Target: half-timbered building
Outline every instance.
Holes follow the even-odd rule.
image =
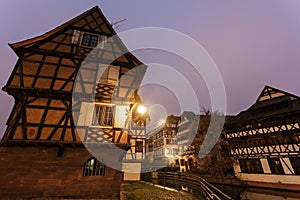
[[[263,90],[254,104],[248,109],[240,113],[236,116],[232,118],[226,127],[226,138],[230,145],[231,155],[235,162],[234,167],[236,175],[242,180],[247,181],[249,184],[260,185],[282,188],[287,188],[292,189],[294,184],[299,190],[300,170],[300,159],[299,155],[300,143],[300,97],[272,87],[266,86]]]
[[[198,127],[199,120],[195,120],[200,116],[196,116],[193,112],[189,112],[185,111],[186,112],[183,112],[178,123],[178,130],[176,136],[176,142],[178,146],[178,151],[176,154],[175,164],[175,165],[180,167],[180,171],[183,172],[188,171],[193,162],[193,158],[189,155],[193,155],[195,152],[196,154],[195,146],[191,143],[197,138],[195,138]]]
[[[180,119],[181,118],[177,116],[171,115],[166,117],[166,119],[160,121],[158,126],[151,131],[147,132],[146,143],[146,154],[147,164],[152,166],[144,166],[148,168],[147,170],[163,168],[173,162],[176,155],[178,151],[178,147],[176,143],[177,126]]]
[[[15,98],[15,103],[7,123],[7,128],[1,141],[0,152],[0,198],[55,198],[59,197],[70,198],[85,198],[118,199],[122,177],[122,173],[117,166],[109,163],[108,157],[118,165],[122,165],[122,161],[127,152],[134,158],[143,158],[140,154],[145,151],[144,131],[145,121],[138,109],[140,102],[137,91],[146,69],[144,65],[129,52],[99,8],[94,7],[71,20],[40,36],[9,45],[19,58],[6,85],[2,89]],[[92,149],[97,149],[101,154],[94,154]],[[114,150],[108,146],[115,146]]]

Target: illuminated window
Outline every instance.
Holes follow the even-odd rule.
[[[84,33],[83,36],[81,45],[86,46],[92,47],[96,47],[98,42],[98,36],[96,35],[91,34],[87,33]]]
[[[104,176],[105,174],[105,165],[101,162],[96,159],[96,158],[92,158],[88,160],[87,160],[85,164],[84,165],[83,172],[82,176]]]

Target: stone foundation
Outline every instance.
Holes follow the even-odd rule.
[[[44,198],[80,198],[115,199],[119,199],[120,187],[122,179],[122,172],[118,171],[107,166],[106,167],[104,176],[94,176],[86,177],[82,176],[84,164],[88,159],[92,157],[88,151],[82,147],[72,148],[74,147],[65,147],[62,157],[57,157],[58,147],[0,147],[0,199]]]

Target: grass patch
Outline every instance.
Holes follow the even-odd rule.
[[[123,184],[123,190],[124,200],[192,200],[196,199],[191,194],[180,192],[175,191],[171,191],[156,187],[152,185],[140,182],[126,182],[124,183]]]

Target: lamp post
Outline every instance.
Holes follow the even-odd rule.
[[[123,162],[123,166],[125,170],[124,176],[124,180],[130,181],[136,181],[140,180],[140,174],[142,171],[142,165],[145,161],[146,147],[146,121],[149,117],[147,111],[147,107],[139,102],[132,106],[130,111],[131,117],[129,117],[130,121],[130,126],[128,127],[129,141],[131,148],[127,153]]]

